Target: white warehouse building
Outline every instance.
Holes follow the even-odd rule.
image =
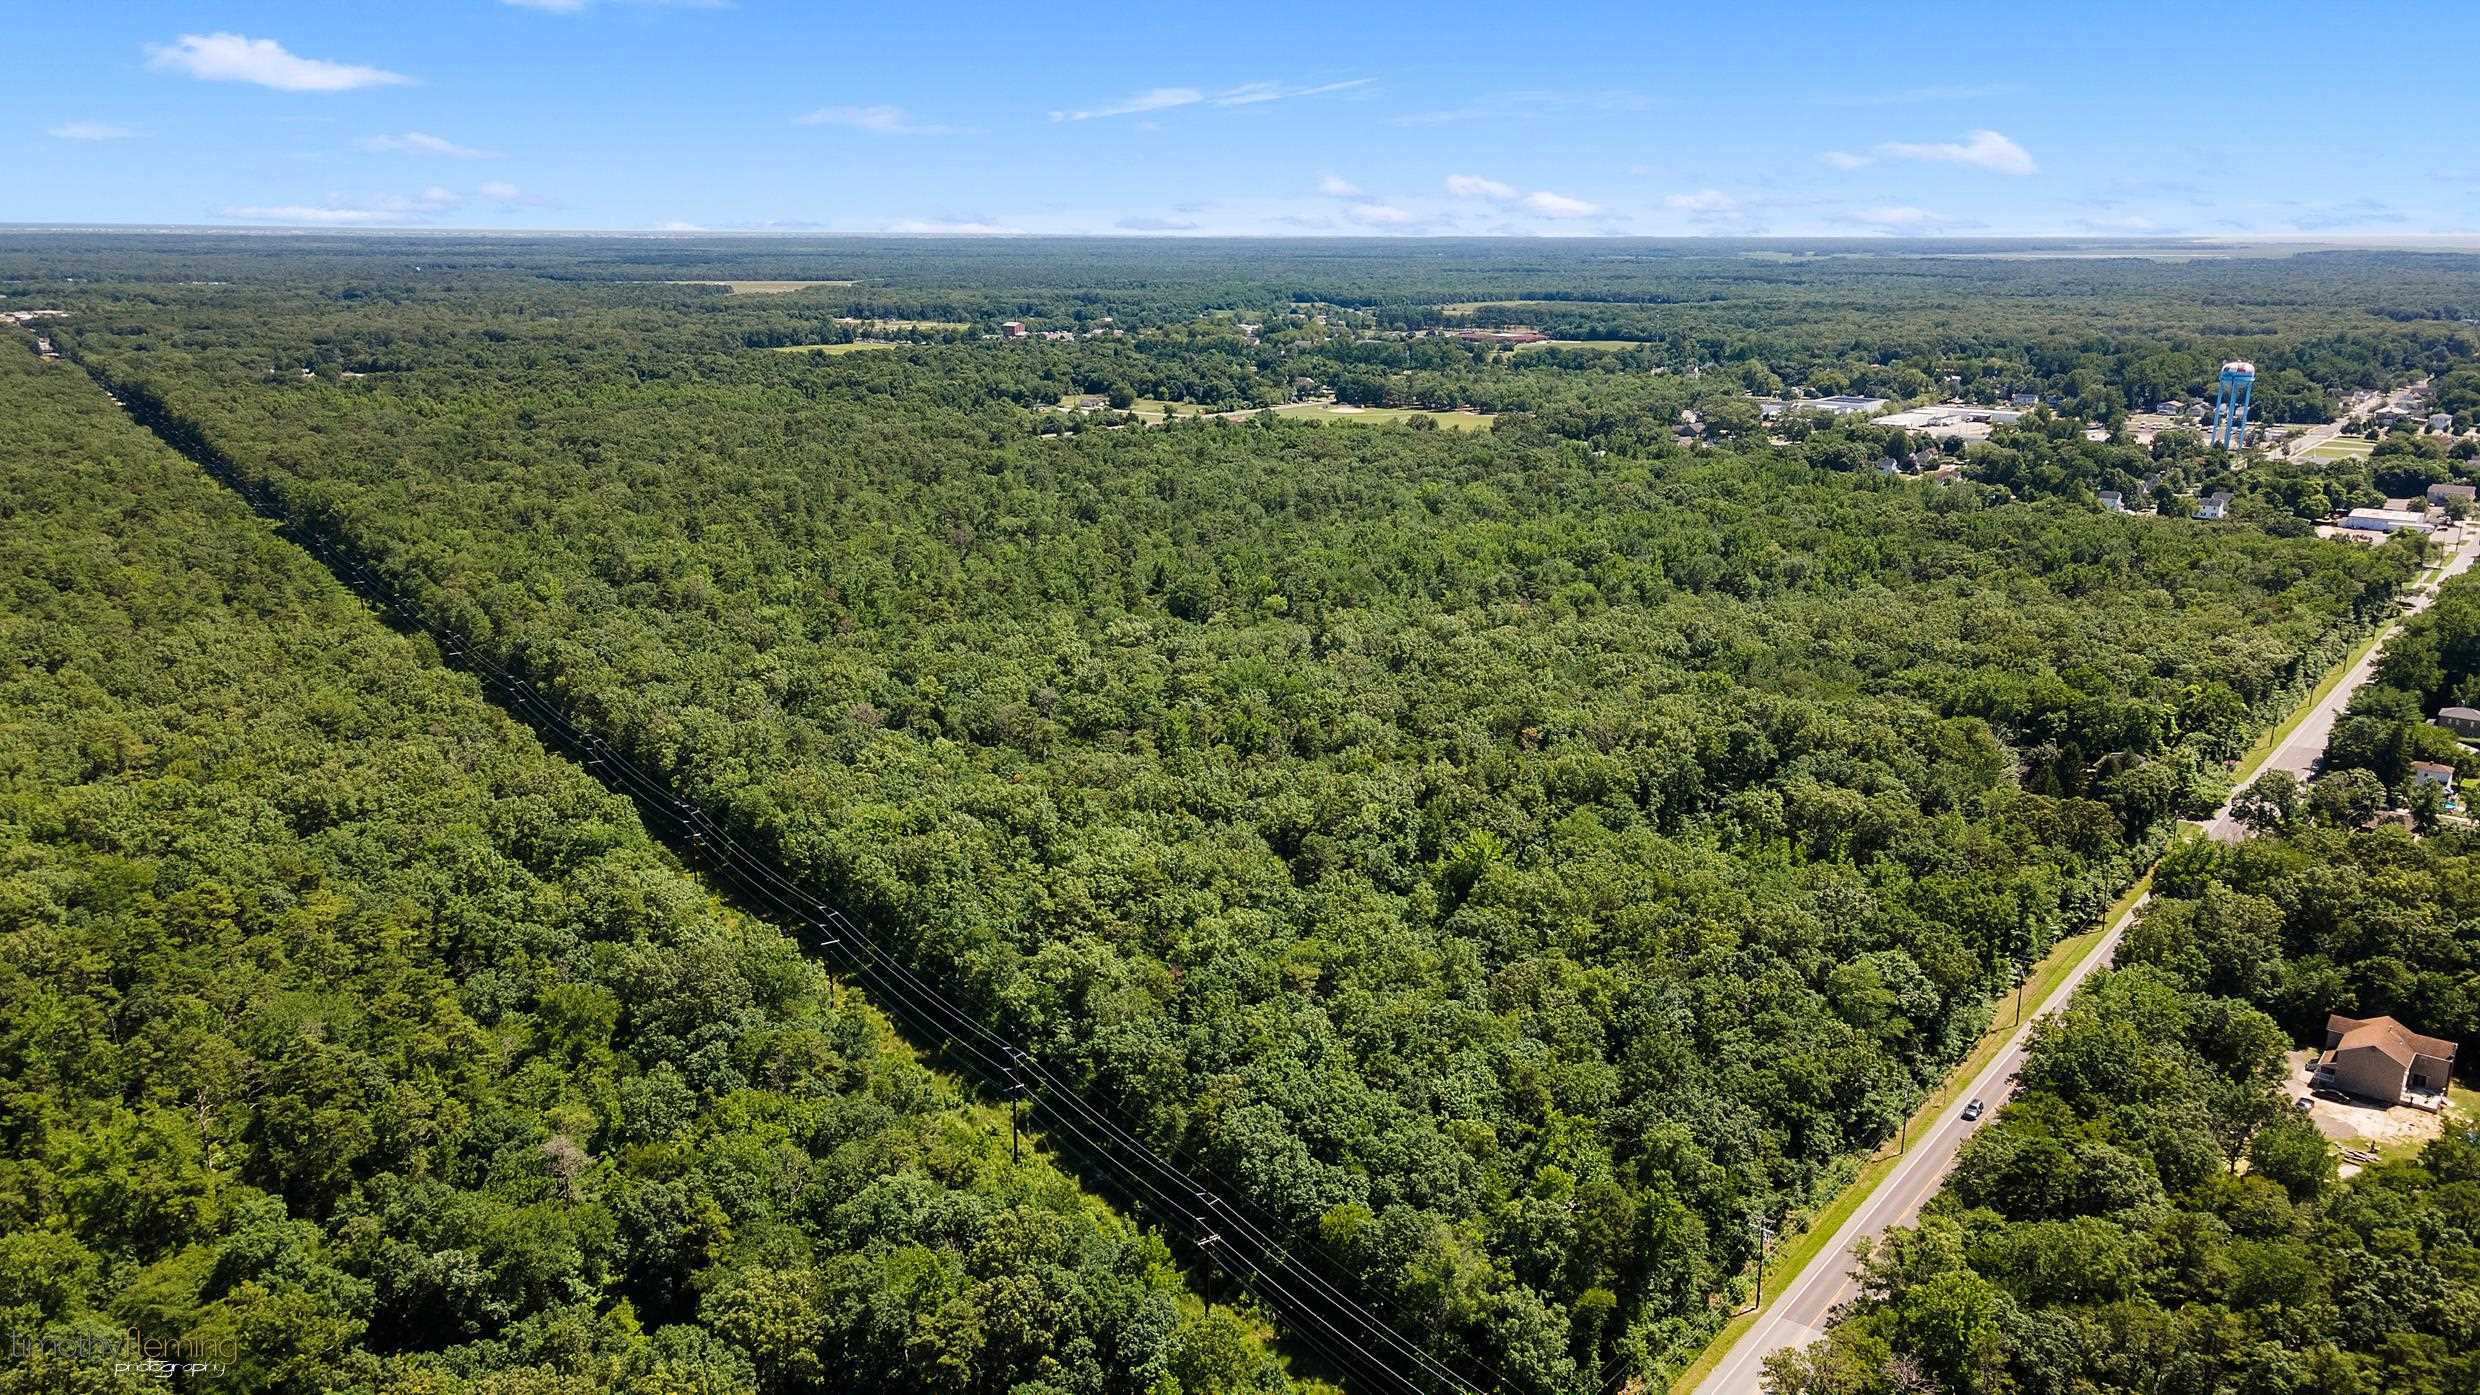
[[[2349,511],[2341,526],[2350,529],[2387,533],[2402,531],[2429,532],[2431,528],[2424,513],[2406,510],[2360,508]]]

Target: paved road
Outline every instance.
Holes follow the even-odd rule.
[[[1857,1293],[1849,1258],[1855,1241],[1913,1221],[1941,1184],[1963,1144],[1979,1124],[1963,1121],[1958,1104],[1913,1139],[1894,1170],[1832,1237],[1815,1262],[1771,1300],[1768,1307],[1698,1390],[1697,1395],[1758,1395],[1765,1357],[1775,1351],[1821,1338],[1834,1309]],[[2131,908],[2109,927],[2103,942],[2026,1019],[1997,1056],[1971,1083],[1963,1098],[1984,1100],[1993,1118],[2023,1061],[2033,1021],[2064,1006],[2089,973],[2110,961],[2137,908]],[[2374,648],[2261,766],[2304,775],[2312,771],[2336,718],[2374,668]],[[2448,541],[2453,550],[2436,584],[2470,569],[2480,554],[2480,523]],[[2238,828],[2226,804],[2204,827],[2212,837],[2233,839]],[[2435,592],[2432,584],[2412,599],[2406,614],[2425,608]]]
[[[1850,1257],[1855,1241],[1913,1221],[1938,1188],[1970,1133],[1995,1115],[2023,1061],[2032,1027],[2039,1017],[2061,1008],[2090,973],[2110,960],[2135,912],[2132,907],[2111,926],[2102,943],[2032,1012],[1991,1063],[1972,1082],[1964,1098],[1984,1100],[1989,1112],[1979,1122],[1964,1121],[1959,1103],[1911,1139],[1895,1169],[1832,1237],[1824,1250],[1787,1289],[1770,1299],[1766,1310],[1698,1389],[1698,1395],[1754,1395],[1761,1390],[1764,1357],[1781,1348],[1808,1344],[1822,1336],[1834,1309],[1857,1293]],[[2000,1011],[2011,1012],[2010,1004],[2001,1002]]]
[[[2370,678],[2382,645],[2373,648],[2259,767],[2258,774],[2279,769],[2307,779],[2315,771],[2332,729],[2358,688]],[[2468,524],[2453,533],[2439,536],[2452,549],[2444,567],[2432,581],[2420,586],[2402,612],[2414,615],[2432,603],[2437,585],[2470,569],[2480,552],[2480,524]],[[2209,836],[2222,841],[2238,841],[2244,831],[2226,804],[2204,827]]]

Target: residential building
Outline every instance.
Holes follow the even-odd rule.
[[[2452,434],[2454,421],[2453,414],[2440,412],[2431,415],[2428,419],[2428,430],[2438,434]]]
[[[2419,761],[2411,763],[2411,771],[2415,783],[2430,783],[2449,790],[2453,787],[2456,775],[2455,766],[2438,762]]]
[[[2231,491],[2216,491],[2199,501],[2194,516],[2200,520],[2212,521],[2224,518],[2233,499]]]
[[[2016,393],[2010,397],[2010,406],[2028,409],[2039,405],[2040,401],[2039,395],[2034,393]]]
[[[2400,1103],[2434,1111],[2442,1109],[2457,1047],[2453,1042],[2412,1033],[2389,1015],[2362,1020],[2334,1013],[2326,1024],[2323,1054],[2316,1061],[2314,1084],[2389,1105]]]
[[[2099,491],[2098,500],[2105,512],[2127,512],[2120,490]]]
[[[2462,706],[2449,706],[2439,710],[2435,717],[2436,724],[2460,737],[2480,738],[2480,710]]]
[[[2438,483],[2429,486],[2426,492],[2427,502],[2432,505],[2442,506],[2451,502],[2458,501],[2468,504],[2474,503],[2476,494],[2480,494],[2473,485]]]
[[[1024,322],[1009,321],[1001,323],[1000,328],[1002,336],[1006,338],[1026,338],[1027,331]]]

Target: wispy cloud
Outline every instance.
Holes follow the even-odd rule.
[[[1161,110],[1196,104],[1206,99],[1206,94],[1199,89],[1180,87],[1157,87],[1101,106],[1078,110],[1054,110],[1049,114],[1052,121],[1080,121]]]
[[[1444,181],[1444,187],[1449,194],[1462,198],[1479,198],[1503,202],[1516,198],[1519,192],[1516,188],[1503,182],[1479,176],[1460,174],[1449,174]]]
[[[984,219],[958,220],[901,220],[888,224],[885,229],[886,235],[904,237],[965,237],[1014,236],[1023,235],[1024,229]]]
[[[435,184],[413,195],[332,195],[318,204],[244,205],[224,208],[223,217],[255,222],[327,225],[369,225],[402,226],[428,222],[436,216],[463,206],[467,200],[455,191]]]
[[[235,33],[221,32],[205,35],[183,34],[171,45],[146,44],[149,68],[184,74],[204,80],[244,82],[285,91],[331,93],[376,86],[405,85],[414,80],[404,75],[375,67],[300,57],[272,39],[254,39]]]
[[[491,205],[502,211],[550,206],[550,201],[506,181],[486,181],[478,185],[471,196],[443,185],[430,185],[413,194],[330,194],[317,203],[230,206],[221,210],[224,218],[253,222],[329,226],[413,226],[431,223],[440,217],[478,203]]]
[[[1601,212],[1598,204],[1544,190],[1526,194],[1520,201],[1523,207],[1539,215],[1555,218],[1578,218],[1591,216]]]
[[[1868,108],[1979,100],[2016,93],[2023,90],[2023,84],[2016,82],[1994,82],[1975,84],[1938,84],[1878,93],[1820,94],[1811,98],[1812,105],[1845,108]]]
[[[1829,150],[1818,155],[1820,161],[1834,168],[1844,170],[1855,170],[1874,163],[1874,157],[1837,150]]]
[[[1362,196],[1363,192],[1359,187],[1335,174],[1329,172],[1321,175],[1318,184],[1319,192],[1330,197],[1345,198],[1354,198]]]
[[[1380,202],[1363,202],[1347,205],[1343,211],[1347,219],[1365,226],[1402,229],[1418,221],[1414,213],[1397,206]]]
[[[1312,85],[1298,86],[1275,82],[1252,82],[1219,92],[1207,100],[1218,106],[1241,106],[1292,98],[1327,94],[1365,87],[1375,81],[1371,78],[1364,77]]]
[[[1709,188],[1690,193],[1674,194],[1666,197],[1663,202],[1667,208],[1692,213],[1717,213],[1736,212],[1741,206],[1741,200],[1721,191]]]
[[[1540,216],[1560,219],[1589,217],[1601,212],[1599,204],[1545,190],[1527,193],[1505,182],[1477,175],[1451,174],[1444,179],[1444,187],[1451,196],[1466,199],[1477,199],[1508,206],[1520,207]]]
[[[384,135],[366,138],[356,143],[359,148],[370,152],[415,154],[470,159],[498,158],[496,152],[464,146],[434,135],[417,131],[394,135]]]
[[[1954,164],[2015,176],[2026,176],[2037,172],[2037,164],[2020,145],[1994,130],[1981,129],[1971,132],[1963,141],[1938,143],[1888,142],[1877,147],[1878,154],[1888,158]]]
[[[795,124],[837,126],[882,136],[931,136],[977,134],[971,127],[918,120],[903,107],[883,104],[863,106],[841,105],[818,108],[794,118]]]
[[[1375,80],[1366,77],[1311,85],[1299,85],[1268,81],[1251,82],[1213,92],[1191,87],[1156,87],[1093,108],[1051,111],[1051,121],[1081,121],[1171,109],[1202,104],[1224,107],[1255,105],[1266,102],[1332,93],[1364,87]]]
[[[1114,226],[1121,230],[1140,232],[1176,232],[1197,230],[1200,226],[1197,222],[1185,218],[1150,216],[1132,216],[1119,219]]]
[[[105,141],[134,138],[140,132],[133,126],[115,122],[75,120],[57,123],[46,128],[46,133],[55,139],[86,141]]]
[[[1652,105],[1653,100],[1639,93],[1620,91],[1575,92],[1532,90],[1492,94],[1459,106],[1399,114],[1388,119],[1388,124],[1405,127],[1429,127],[1484,121],[1529,120],[1560,113],[1579,112],[1590,114],[1640,111]]]
[[[2291,226],[2300,231],[2316,232],[2381,225],[2392,226],[2409,221],[2405,213],[2373,198],[2364,196],[2356,199],[2313,207],[2291,218]]]
[[[1974,221],[1952,218],[1916,206],[1894,205],[1859,209],[1840,216],[1839,221],[1882,232],[1927,235],[1976,229],[1984,225]]]

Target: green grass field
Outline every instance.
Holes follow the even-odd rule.
[[[776,346],[770,351],[780,353],[808,353],[828,355],[841,355],[870,350],[894,348],[902,345],[884,341],[856,341],[843,343]]]
[[[1642,341],[1606,339],[1576,340],[1553,339],[1532,343],[1517,345],[1514,351],[1520,353],[1532,350],[1553,348],[1619,351],[1642,347]]]
[[[1464,411],[1442,412],[1403,408],[1356,408],[1336,403],[1288,403],[1274,409],[1281,416],[1366,425],[1388,425],[1405,423],[1415,416],[1425,415],[1431,417],[1441,429],[1475,431],[1488,429],[1495,421],[1492,415]]]
[[[2373,454],[2375,443],[2359,438],[2345,436],[2325,441],[2304,453],[2301,458],[2308,459],[2340,460],[2369,457]]]

